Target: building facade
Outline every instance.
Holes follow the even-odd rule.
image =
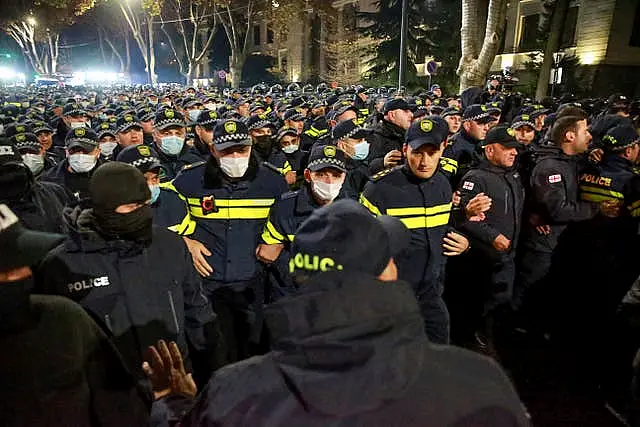
[[[640,0],[572,0],[564,23],[559,52],[564,53],[565,63],[571,63],[571,75],[565,71],[561,84],[566,84],[569,89],[605,96],[614,92],[621,92],[629,96],[640,96],[640,79],[636,78],[640,70]],[[528,64],[536,56],[541,59],[541,47],[536,43],[538,26],[543,12],[542,0],[522,0],[509,2],[506,29],[501,54],[496,57],[491,69],[494,73],[510,66],[518,75],[522,74],[526,81]]]

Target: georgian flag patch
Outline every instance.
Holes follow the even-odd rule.
[[[463,189],[468,190],[473,190],[475,184],[473,182],[465,181],[463,184]]]
[[[549,183],[557,183],[562,181],[562,178],[560,174],[556,174],[554,175],[550,175],[548,178]]]

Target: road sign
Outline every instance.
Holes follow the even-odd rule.
[[[438,65],[435,61],[429,61],[426,65],[426,70],[428,74],[433,74],[437,71]]]
[[[218,73],[218,77],[221,79],[226,79],[226,77],[227,73],[223,70],[220,70]]]

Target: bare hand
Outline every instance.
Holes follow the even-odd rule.
[[[294,171],[290,171],[285,174],[285,179],[288,185],[293,185],[296,181],[297,173]]]
[[[461,194],[459,191],[455,191],[452,196],[452,204],[454,207],[458,207],[460,205],[461,201]]]
[[[493,246],[497,251],[502,252],[507,251],[511,245],[511,241],[504,236],[504,235],[500,234],[496,238],[493,243]]]
[[[604,153],[602,149],[598,148],[593,150],[592,150],[589,155],[589,159],[592,163],[596,163],[596,164],[600,162]]]
[[[445,249],[444,256],[456,256],[461,254],[465,252],[469,247],[469,242],[466,237],[456,232],[450,232],[443,238],[443,248]]]
[[[256,256],[258,260],[267,263],[271,263],[275,262],[284,248],[284,244],[260,244],[256,249]]]
[[[183,360],[179,349],[176,343],[171,341],[168,347],[164,340],[159,340],[156,346],[149,346],[142,367],[143,371],[150,380],[154,394],[156,400],[170,394],[184,394],[193,397],[197,395],[197,388],[191,374],[185,371]]]
[[[196,269],[200,275],[204,277],[208,277],[212,274],[214,270],[210,265],[205,258],[205,256],[211,256],[211,252],[200,242],[183,236],[183,240],[184,240],[192,257],[193,262]]]
[[[387,168],[393,167],[401,163],[402,159],[402,153],[398,150],[393,150],[391,151],[385,155],[384,160],[384,167]]]
[[[550,235],[551,233],[551,227],[548,225],[538,225],[540,226],[536,226],[536,231],[541,235]]]
[[[617,218],[620,214],[620,209],[623,203],[619,201],[609,200],[611,201],[604,201],[600,203],[600,211],[602,215],[612,218]]]
[[[465,212],[468,220],[473,222],[477,222],[484,221],[486,218],[485,212],[491,209],[492,199],[483,193],[479,193],[472,199],[467,204],[465,208]]]

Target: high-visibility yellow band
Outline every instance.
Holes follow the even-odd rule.
[[[285,163],[283,167],[282,168],[278,168],[279,172],[283,175],[285,175],[290,172],[292,171],[292,167],[288,161],[285,161]]]
[[[605,201],[616,201],[620,199],[615,198],[615,197],[597,194],[595,194],[583,192],[581,195],[581,200],[590,202],[599,203]]]
[[[278,231],[270,220],[268,220],[265,227],[269,232],[279,243],[283,243],[286,241],[285,236]]]
[[[193,234],[195,230],[197,223],[193,220],[188,212],[184,218],[181,223],[173,226],[167,227],[170,231],[176,232],[175,233],[180,235],[187,236]]]
[[[634,202],[629,206],[629,209],[635,209],[640,207],[640,200],[638,200]]]
[[[449,203],[447,204],[439,205],[431,207],[415,207],[395,208],[391,208],[387,209],[387,214],[393,216],[402,217],[400,216],[434,215],[449,212],[453,204]]]
[[[360,198],[360,203],[365,207],[373,214],[376,216],[381,216],[382,214],[380,210],[374,205],[363,195],[361,195]]]
[[[213,199],[214,204],[217,208],[226,207],[269,207],[274,204],[275,199],[217,199]],[[188,198],[187,201],[190,206],[201,206],[202,202],[202,198]]]
[[[400,218],[400,219],[408,229],[432,228],[445,225],[449,222],[450,213],[446,212],[448,213],[444,213],[432,216],[424,216],[408,218]]]
[[[218,208],[217,212],[204,213],[202,207],[190,206],[189,208],[191,216],[196,218],[224,220],[233,219],[266,219],[269,214],[269,208],[232,207],[228,208],[224,207]]]
[[[630,213],[632,217],[640,217],[640,207],[637,208],[632,210],[631,209]]]
[[[277,244],[282,244],[283,242],[278,240],[273,237],[269,231],[265,229],[262,234],[261,237],[264,242],[265,243],[270,245]]]
[[[624,195],[622,193],[609,190],[598,187],[596,187],[589,185],[581,185],[580,187],[582,191],[584,191],[592,193],[596,193],[607,196],[613,197],[617,199],[624,199]]]

